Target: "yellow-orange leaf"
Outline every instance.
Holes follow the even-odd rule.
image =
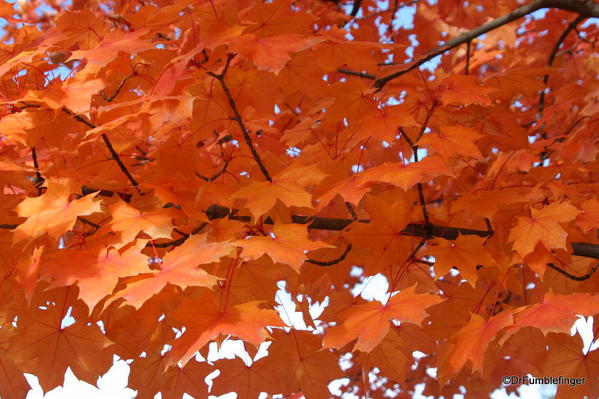
[[[488,345],[494,339],[499,331],[513,324],[513,317],[511,311],[504,311],[486,321],[483,317],[476,314],[472,314],[467,324],[450,337],[447,346],[447,351],[443,353],[439,362],[441,374],[445,377],[458,373],[464,366],[469,359],[472,363],[473,370],[482,371],[484,359]]]
[[[148,257],[140,252],[146,244],[146,240],[141,240],[121,253],[115,249],[100,246],[82,250],[65,250],[43,265],[42,275],[53,279],[50,287],[68,286],[77,282],[80,289],[79,296],[91,309],[106,296],[112,294],[119,278],[150,272],[148,265]]]
[[[557,248],[566,249],[566,243],[567,233],[560,224],[569,222],[575,219],[581,213],[578,209],[567,202],[559,203],[555,202],[539,210],[540,209],[531,208],[531,216],[519,217],[517,225],[510,230],[509,240],[514,242],[513,248],[523,257],[534,251],[535,246],[540,242],[548,249]]]
[[[290,34],[271,37],[256,37],[252,33],[231,39],[231,49],[240,54],[245,58],[252,61],[257,68],[278,74],[288,61],[293,53],[306,49],[318,43],[323,40],[317,38]]]
[[[134,54],[141,51],[155,47],[149,41],[140,39],[141,36],[147,33],[142,30],[133,32],[128,32],[116,31],[112,32],[93,48],[88,50],[78,50],[73,52],[70,58],[72,60],[83,58],[87,59],[88,63],[95,65],[104,65],[108,63],[118,56],[121,51],[130,54]]]
[[[229,307],[218,304],[212,294],[207,294],[198,299],[184,298],[181,304],[174,312],[174,318],[186,326],[186,332],[178,339],[172,342],[173,348],[169,355],[170,363],[186,362],[200,349],[211,340],[216,338],[220,334],[231,334],[258,347],[269,335],[264,327],[271,326],[282,326],[283,323],[275,310],[260,308],[261,301],[252,301]]]
[[[272,235],[262,236],[255,236],[248,239],[235,241],[234,244],[243,248],[242,257],[246,260],[254,260],[266,254],[274,261],[286,264],[297,270],[303,264],[306,259],[306,251],[330,247],[332,246],[320,241],[313,241],[308,238],[307,230],[306,226],[294,224],[278,224],[274,226]]]
[[[247,207],[255,217],[259,217],[269,211],[275,204],[278,199],[288,206],[307,207],[311,207],[311,194],[304,189],[308,186],[319,183],[326,175],[319,170],[314,164],[309,166],[291,166],[273,177],[271,182],[254,182],[238,190],[231,198],[243,198],[247,200]]]
[[[445,164],[444,160],[437,156],[431,156],[425,158],[419,162],[412,162],[407,164],[397,163],[388,163],[367,170],[359,175],[359,180],[364,184],[374,181],[388,183],[407,190],[426,177],[430,177],[442,175],[448,175],[452,172]]]
[[[16,243],[28,238],[34,239],[46,233],[56,240],[63,234],[72,228],[78,216],[87,215],[101,211],[100,203],[94,200],[97,194],[91,194],[69,202],[70,186],[65,179],[49,180],[47,192],[39,197],[28,198],[22,201],[16,208],[18,215],[22,217],[27,217],[27,220],[16,228],[14,234],[14,242]]]
[[[339,314],[340,325],[328,328],[323,342],[326,348],[339,348],[357,338],[354,350],[370,352],[383,340],[389,330],[389,324],[392,319],[402,322],[420,324],[428,314],[424,309],[442,301],[437,295],[415,293],[415,286],[406,289],[391,297],[385,305],[375,300],[364,304],[352,306]]]
[[[452,126],[441,126],[437,133],[426,134],[419,140],[419,144],[425,147],[430,148],[435,152],[447,159],[453,158],[461,155],[474,158],[481,157],[481,153],[475,143],[481,136],[476,130],[465,126],[457,125]]]
[[[477,265],[492,266],[496,263],[491,255],[483,246],[485,238],[474,236],[466,236],[460,235],[457,240],[453,241],[442,239],[436,239],[436,246],[430,245],[424,253],[434,256],[435,260],[434,266],[435,274],[438,278],[442,277],[454,266],[458,268],[463,278],[467,280],[474,286],[478,277],[476,269]]]
[[[109,225],[112,230],[121,234],[121,243],[119,247],[121,247],[132,241],[139,232],[142,231],[153,239],[164,238],[169,238],[173,228],[168,210],[160,209],[144,213],[122,201],[120,201],[109,207],[110,213],[113,219]]]
[[[377,137],[377,139],[392,142],[398,133],[398,127],[408,127],[417,125],[406,106],[398,105],[385,107],[378,109],[372,113],[366,113],[358,122],[357,135],[359,139],[366,139],[371,136]]]
[[[128,284],[124,290],[117,293],[107,304],[120,298],[124,298],[126,303],[138,308],[148,299],[162,290],[166,284],[170,283],[185,288],[189,286],[197,286],[210,287],[215,284],[218,278],[208,273],[197,265],[215,262],[221,258],[230,254],[235,249],[230,242],[207,243],[207,235],[203,234],[189,237],[184,244],[167,253],[162,260],[157,260],[160,264],[160,270],[143,279],[136,279]]]
[[[569,333],[573,323],[577,320],[577,315],[590,316],[599,313],[599,296],[585,293],[578,293],[566,295],[560,295],[549,292],[545,294],[543,302],[520,308],[514,310],[515,319],[514,326],[510,328],[502,338],[501,343],[520,329],[526,327],[535,327],[541,330],[545,334],[550,332]]]
[[[480,85],[476,76],[470,75],[452,75],[442,81],[440,85],[441,95],[441,99],[444,104],[470,104],[491,105],[491,100],[487,94],[497,90],[493,88],[487,88]]]

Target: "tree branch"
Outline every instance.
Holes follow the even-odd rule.
[[[375,81],[375,87],[380,90],[390,81],[408,72],[417,68],[423,64],[439,55],[490,31],[521,18],[542,8],[556,8],[573,12],[589,17],[599,17],[599,5],[591,0],[578,1],[576,0],[535,0],[530,3],[520,7],[511,12],[461,35],[430,51],[418,60],[408,65],[402,70],[380,78]]]
[[[264,165],[259,155],[254,146],[248,131],[238,110],[235,102],[224,79],[227,71],[230,65],[231,60],[234,58],[235,54],[228,54],[226,63],[224,69],[219,75],[209,71],[208,74],[218,80],[224,92],[230,106],[235,116],[234,118],[237,122],[243,134],[245,140],[251,152],[254,159],[258,165],[262,173],[267,181],[272,182],[272,179],[268,171]]]
[[[588,17],[599,17],[599,4],[592,0],[543,0],[541,8],[555,8],[564,10],[579,14]]]
[[[431,224],[428,231],[422,223],[409,224],[400,232],[406,235],[424,238],[428,232],[429,237],[437,237],[452,241],[457,239],[459,235],[475,235],[481,237],[487,237],[493,234],[493,230],[480,230],[465,228],[442,226]],[[370,223],[369,219],[351,219],[320,217],[313,217],[298,215],[291,215],[292,223],[304,224],[311,218],[313,219],[307,227],[311,229],[334,231],[341,231],[353,223]],[[251,220],[251,217],[232,214],[229,208],[213,204],[205,212],[209,220],[219,219],[229,217],[229,219],[247,222]],[[571,245],[573,249],[572,255],[578,256],[599,259],[599,244],[574,242]],[[275,224],[271,218],[266,218],[263,224]]]
[[[459,235],[475,235],[481,237],[487,237],[493,234],[493,230],[480,230],[436,225],[431,224],[427,230],[422,223],[409,224],[401,232],[402,234],[417,237],[425,238],[426,236],[442,238],[450,241],[456,240]],[[301,224],[305,224],[309,221],[311,221],[307,228],[312,229],[334,231],[341,231],[353,223],[370,223],[369,219],[351,219],[307,216],[301,215],[291,215],[292,223]],[[220,219],[227,217],[232,220],[236,220],[247,222],[251,220],[251,216],[241,216],[235,214],[237,210],[232,214],[229,208],[213,204],[205,212],[209,220]],[[572,242],[573,255],[590,258],[599,259],[599,244],[579,242]],[[173,245],[181,245],[188,237],[183,237],[170,243],[154,244],[157,247],[167,247]],[[0,229],[14,229],[18,227],[18,224],[0,224]],[[204,221],[190,233],[195,234],[203,229],[208,224]],[[275,222],[269,217],[263,223],[271,225]],[[109,192],[112,197],[113,192],[101,190],[99,195],[105,195]],[[86,188],[91,192],[95,192],[99,189]]]

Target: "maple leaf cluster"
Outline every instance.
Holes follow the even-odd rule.
[[[256,398],[262,392],[314,399],[351,393],[360,397],[412,397],[417,385],[424,384],[424,395],[446,398],[465,391],[469,397],[489,397],[507,375],[586,377],[585,385],[558,387],[558,397],[599,397],[599,351],[582,351],[580,337],[568,335],[576,317],[599,314],[599,251],[598,74],[596,26],[586,19],[599,16],[599,6],[591,1],[424,1],[224,0],[34,1],[0,4],[0,17],[7,21],[0,53],[0,394],[1,398],[23,398],[29,388],[23,373],[35,374],[45,392],[61,384],[68,366],[78,378],[93,384],[112,364],[114,356],[132,360],[129,384],[141,397],[179,398],[186,393],[198,398],[235,391],[239,398]],[[209,344],[242,339],[248,358],[212,360],[208,355]],[[383,301],[363,299],[358,292],[368,276],[384,275],[390,287]],[[306,324],[285,323],[278,311],[280,281]],[[328,383],[344,378],[336,394],[329,392]],[[412,24],[402,23],[406,9],[414,13]],[[204,379],[218,370],[210,388]]]

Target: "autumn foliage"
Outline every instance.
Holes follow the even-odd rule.
[[[559,398],[599,397],[599,351],[583,351],[580,336],[568,334],[578,315],[599,315],[599,238],[598,87],[597,28],[588,18],[599,17],[599,6],[590,0],[481,1],[188,0],[32,1],[0,5],[0,16],[7,21],[0,51],[0,397],[24,398],[29,387],[22,373],[35,374],[46,392],[61,384],[68,366],[79,379],[93,383],[112,366],[114,356],[132,360],[129,384],[141,398],[180,398],[185,392],[199,399],[235,391],[239,398],[257,398],[260,393],[315,399],[331,397],[327,384],[342,378],[341,392],[369,398],[409,397],[424,383],[424,395],[451,397],[455,393],[484,398],[501,386],[503,375],[586,377],[585,385],[558,387]],[[207,361],[209,344],[228,340],[243,340],[248,357]],[[380,273],[390,284],[385,300],[367,300],[358,294],[366,278]],[[282,286],[292,297],[283,308],[278,293]],[[291,304],[298,313],[285,324]],[[217,369],[210,389],[204,379]]]

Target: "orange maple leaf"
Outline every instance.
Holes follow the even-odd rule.
[[[38,282],[40,275],[40,265],[41,257],[45,246],[34,247],[31,253],[29,253],[17,262],[16,268],[20,273],[18,280],[23,288],[26,300],[30,303]]]
[[[498,90],[494,88],[489,88],[479,85],[477,76],[467,75],[453,75],[444,79],[440,84],[439,88],[441,101],[445,104],[470,104],[491,105],[491,100],[488,94]]]
[[[305,188],[310,185],[318,184],[326,175],[319,170],[315,165],[305,166],[298,166],[292,165],[273,177],[271,182],[254,182],[243,187],[233,194],[232,198],[242,198],[247,200],[246,206],[252,213],[256,217],[263,215],[273,207],[278,199],[289,207],[293,206],[302,207],[312,207],[311,200],[312,196]]]
[[[579,377],[583,382],[580,384],[572,384],[564,383],[558,384],[556,399],[580,398],[592,398],[599,397],[599,385],[596,380],[599,373],[599,350],[583,352],[582,347],[582,340],[580,335],[569,336],[568,334],[550,334],[549,341],[548,356],[543,369],[543,374],[549,376],[561,376],[574,379]]]
[[[129,282],[124,290],[117,293],[106,303],[107,305],[120,298],[124,298],[128,304],[138,308],[148,299],[162,290],[166,284],[170,283],[185,288],[189,286],[195,286],[212,287],[219,279],[208,273],[197,265],[215,262],[225,256],[230,255],[234,249],[231,243],[227,242],[211,243],[207,241],[207,235],[203,234],[189,237],[184,244],[169,252],[159,262],[161,271],[157,271],[143,278],[137,278]]]
[[[285,389],[285,380],[281,379],[274,375],[273,363],[264,358],[253,361],[248,367],[239,357],[232,359],[225,359],[219,362],[219,369],[220,373],[219,378],[214,381],[214,385],[211,390],[211,394],[220,396],[232,391],[236,393],[240,399],[247,398],[255,398],[259,397],[261,392],[279,393]]]
[[[585,233],[593,229],[599,228],[599,202],[596,198],[592,198],[580,204],[582,211],[576,219],[576,223]]]
[[[367,303],[353,306],[339,313],[340,325],[328,328],[323,342],[326,348],[340,348],[357,337],[357,341],[353,349],[366,352],[372,351],[383,339],[389,330],[392,319],[402,322],[420,324],[428,314],[425,309],[442,301],[437,295],[415,293],[415,285],[393,295],[385,305],[375,300]]]
[[[71,79],[66,81],[61,85],[54,85],[44,96],[38,98],[49,104],[52,108],[59,109],[65,107],[69,110],[78,114],[87,113],[90,109],[92,96],[97,93],[105,87],[105,85],[102,79],[92,79],[88,80],[76,79]]]
[[[472,363],[473,370],[482,372],[484,359],[489,343],[495,339],[499,331],[513,324],[513,316],[511,311],[504,311],[487,320],[476,314],[471,314],[468,323],[450,337],[446,345],[446,350],[441,356],[439,362],[440,374],[444,376],[442,380],[446,380],[450,375],[458,373],[464,366],[469,359]]]
[[[458,156],[472,157],[476,158],[481,157],[480,151],[475,143],[475,141],[482,137],[476,130],[465,126],[457,125],[451,126],[441,126],[438,132],[424,135],[419,141],[419,145],[432,149],[435,153],[440,154],[443,158],[448,159],[454,158]]]
[[[177,365],[169,367],[167,354],[162,354],[154,352],[143,357],[136,358],[131,365],[131,375],[128,381],[128,386],[133,389],[137,390],[137,395],[141,397],[152,396],[161,391],[162,397],[175,399],[182,398],[185,393],[193,392],[196,395],[203,394],[206,398],[208,395],[208,387],[204,380],[215,368],[207,362],[199,362],[192,360],[186,363],[184,367]]]
[[[99,353],[111,343],[95,323],[87,323],[85,306],[75,300],[75,288],[68,287],[50,291],[47,298],[42,297],[35,301],[30,308],[20,313],[18,319],[18,335],[15,340],[13,349],[16,359],[23,361],[28,365],[27,372],[33,373],[38,377],[40,384],[45,391],[50,390],[61,384],[67,367],[70,367],[78,378],[95,384],[98,375],[102,375],[109,368],[109,363],[103,361]],[[63,322],[68,313],[74,320],[74,324],[64,327]],[[39,306],[46,307],[42,311]]]
[[[409,189],[413,186],[427,177],[432,177],[442,175],[450,175],[451,171],[445,164],[444,160],[437,156],[429,156],[418,162],[412,162],[407,164],[397,163],[388,163],[371,168],[359,174],[360,184],[367,184],[374,181],[392,184],[405,190]]]
[[[507,330],[500,343],[504,342],[512,335],[519,330],[525,327],[534,327],[539,329],[545,334],[553,332],[569,333],[573,323],[577,320],[577,315],[590,316],[599,313],[599,296],[585,293],[577,293],[565,295],[554,294],[551,292],[547,292],[542,302],[537,304],[514,309],[514,325]]]
[[[69,60],[75,60],[85,58],[90,65],[105,65],[114,59],[122,52],[132,54],[149,49],[154,48],[153,44],[145,40],[141,39],[140,37],[147,34],[147,31],[141,30],[133,32],[114,31],[105,36],[102,41],[98,43],[95,47],[88,50],[77,50],[73,52]]]
[[[153,239],[164,238],[170,238],[173,227],[168,210],[160,209],[148,212],[144,212],[132,207],[123,201],[119,201],[108,208],[113,219],[108,226],[114,231],[120,233],[121,243],[117,249],[132,241],[139,232],[142,231]]]
[[[307,227],[305,226],[293,224],[278,224],[274,226],[272,235],[262,236],[255,236],[247,239],[234,241],[233,244],[243,248],[242,257],[246,260],[254,260],[266,254],[274,261],[286,264],[299,271],[299,267],[303,264],[306,259],[306,252],[309,251],[322,248],[331,248],[332,246],[320,241],[313,241],[308,238]]]
[[[445,275],[454,266],[458,268],[462,276],[474,286],[478,278],[477,265],[492,266],[496,263],[490,253],[484,249],[483,245],[485,238],[473,236],[466,236],[460,235],[455,241],[451,241],[439,238],[435,240],[437,245],[433,247],[429,245],[425,251],[426,254],[434,256],[435,260],[434,265],[435,275],[439,278]]]
[[[537,243],[541,243],[548,249],[559,248],[566,249],[566,244],[567,232],[562,228],[561,224],[569,222],[573,220],[580,214],[580,210],[566,202],[560,203],[555,202],[539,210],[540,209],[531,208],[531,216],[519,217],[517,225],[511,229],[509,237],[510,241],[514,242],[513,249],[523,257],[533,252]]]
[[[301,390],[306,399],[317,399],[329,396],[327,384],[332,380],[346,376],[339,367],[337,356],[322,347],[320,338],[309,331],[292,330],[288,332],[276,329],[273,333],[273,342],[269,348],[269,355],[266,360],[274,371],[273,373],[286,387],[286,392],[296,392]]]
[[[119,278],[150,272],[148,265],[148,257],[140,252],[146,244],[147,240],[139,240],[136,244],[121,252],[111,248],[106,248],[101,245],[82,250],[66,250],[59,253],[49,261],[43,264],[42,276],[53,278],[50,287],[68,286],[76,282],[79,287],[79,296],[91,309],[106,296],[112,294]],[[95,262],[91,263],[92,258]]]
[[[206,293],[199,298],[184,298],[173,314],[174,319],[186,327],[186,332],[180,337],[172,342],[173,347],[168,356],[170,364],[183,363],[187,362],[194,354],[211,340],[217,338],[219,334],[231,334],[258,347],[269,335],[265,327],[270,326],[283,326],[284,324],[275,310],[260,308],[262,301],[252,301],[225,308],[219,305],[211,293]]]
[[[406,106],[402,105],[395,105],[381,108],[372,113],[367,113],[358,120],[357,125],[357,137],[360,139],[366,139],[369,137],[374,136],[381,140],[384,140],[390,143],[394,141],[398,133],[398,127],[409,127],[417,125]]]
[[[231,49],[240,54],[245,58],[252,61],[257,68],[278,74],[288,61],[293,53],[309,48],[323,40],[318,38],[293,34],[280,35],[271,37],[257,37],[253,34],[247,34],[242,36],[231,39]]]
[[[67,180],[63,179],[54,180],[50,179],[48,183],[48,189],[46,193],[38,197],[28,198],[22,201],[16,208],[18,215],[22,217],[27,217],[27,220],[15,229],[13,239],[15,244],[25,239],[35,239],[47,233],[56,240],[63,234],[72,228],[76,221],[77,217],[101,211],[100,202],[93,201],[98,193],[88,195],[76,200],[68,201],[71,193],[70,186]]]

